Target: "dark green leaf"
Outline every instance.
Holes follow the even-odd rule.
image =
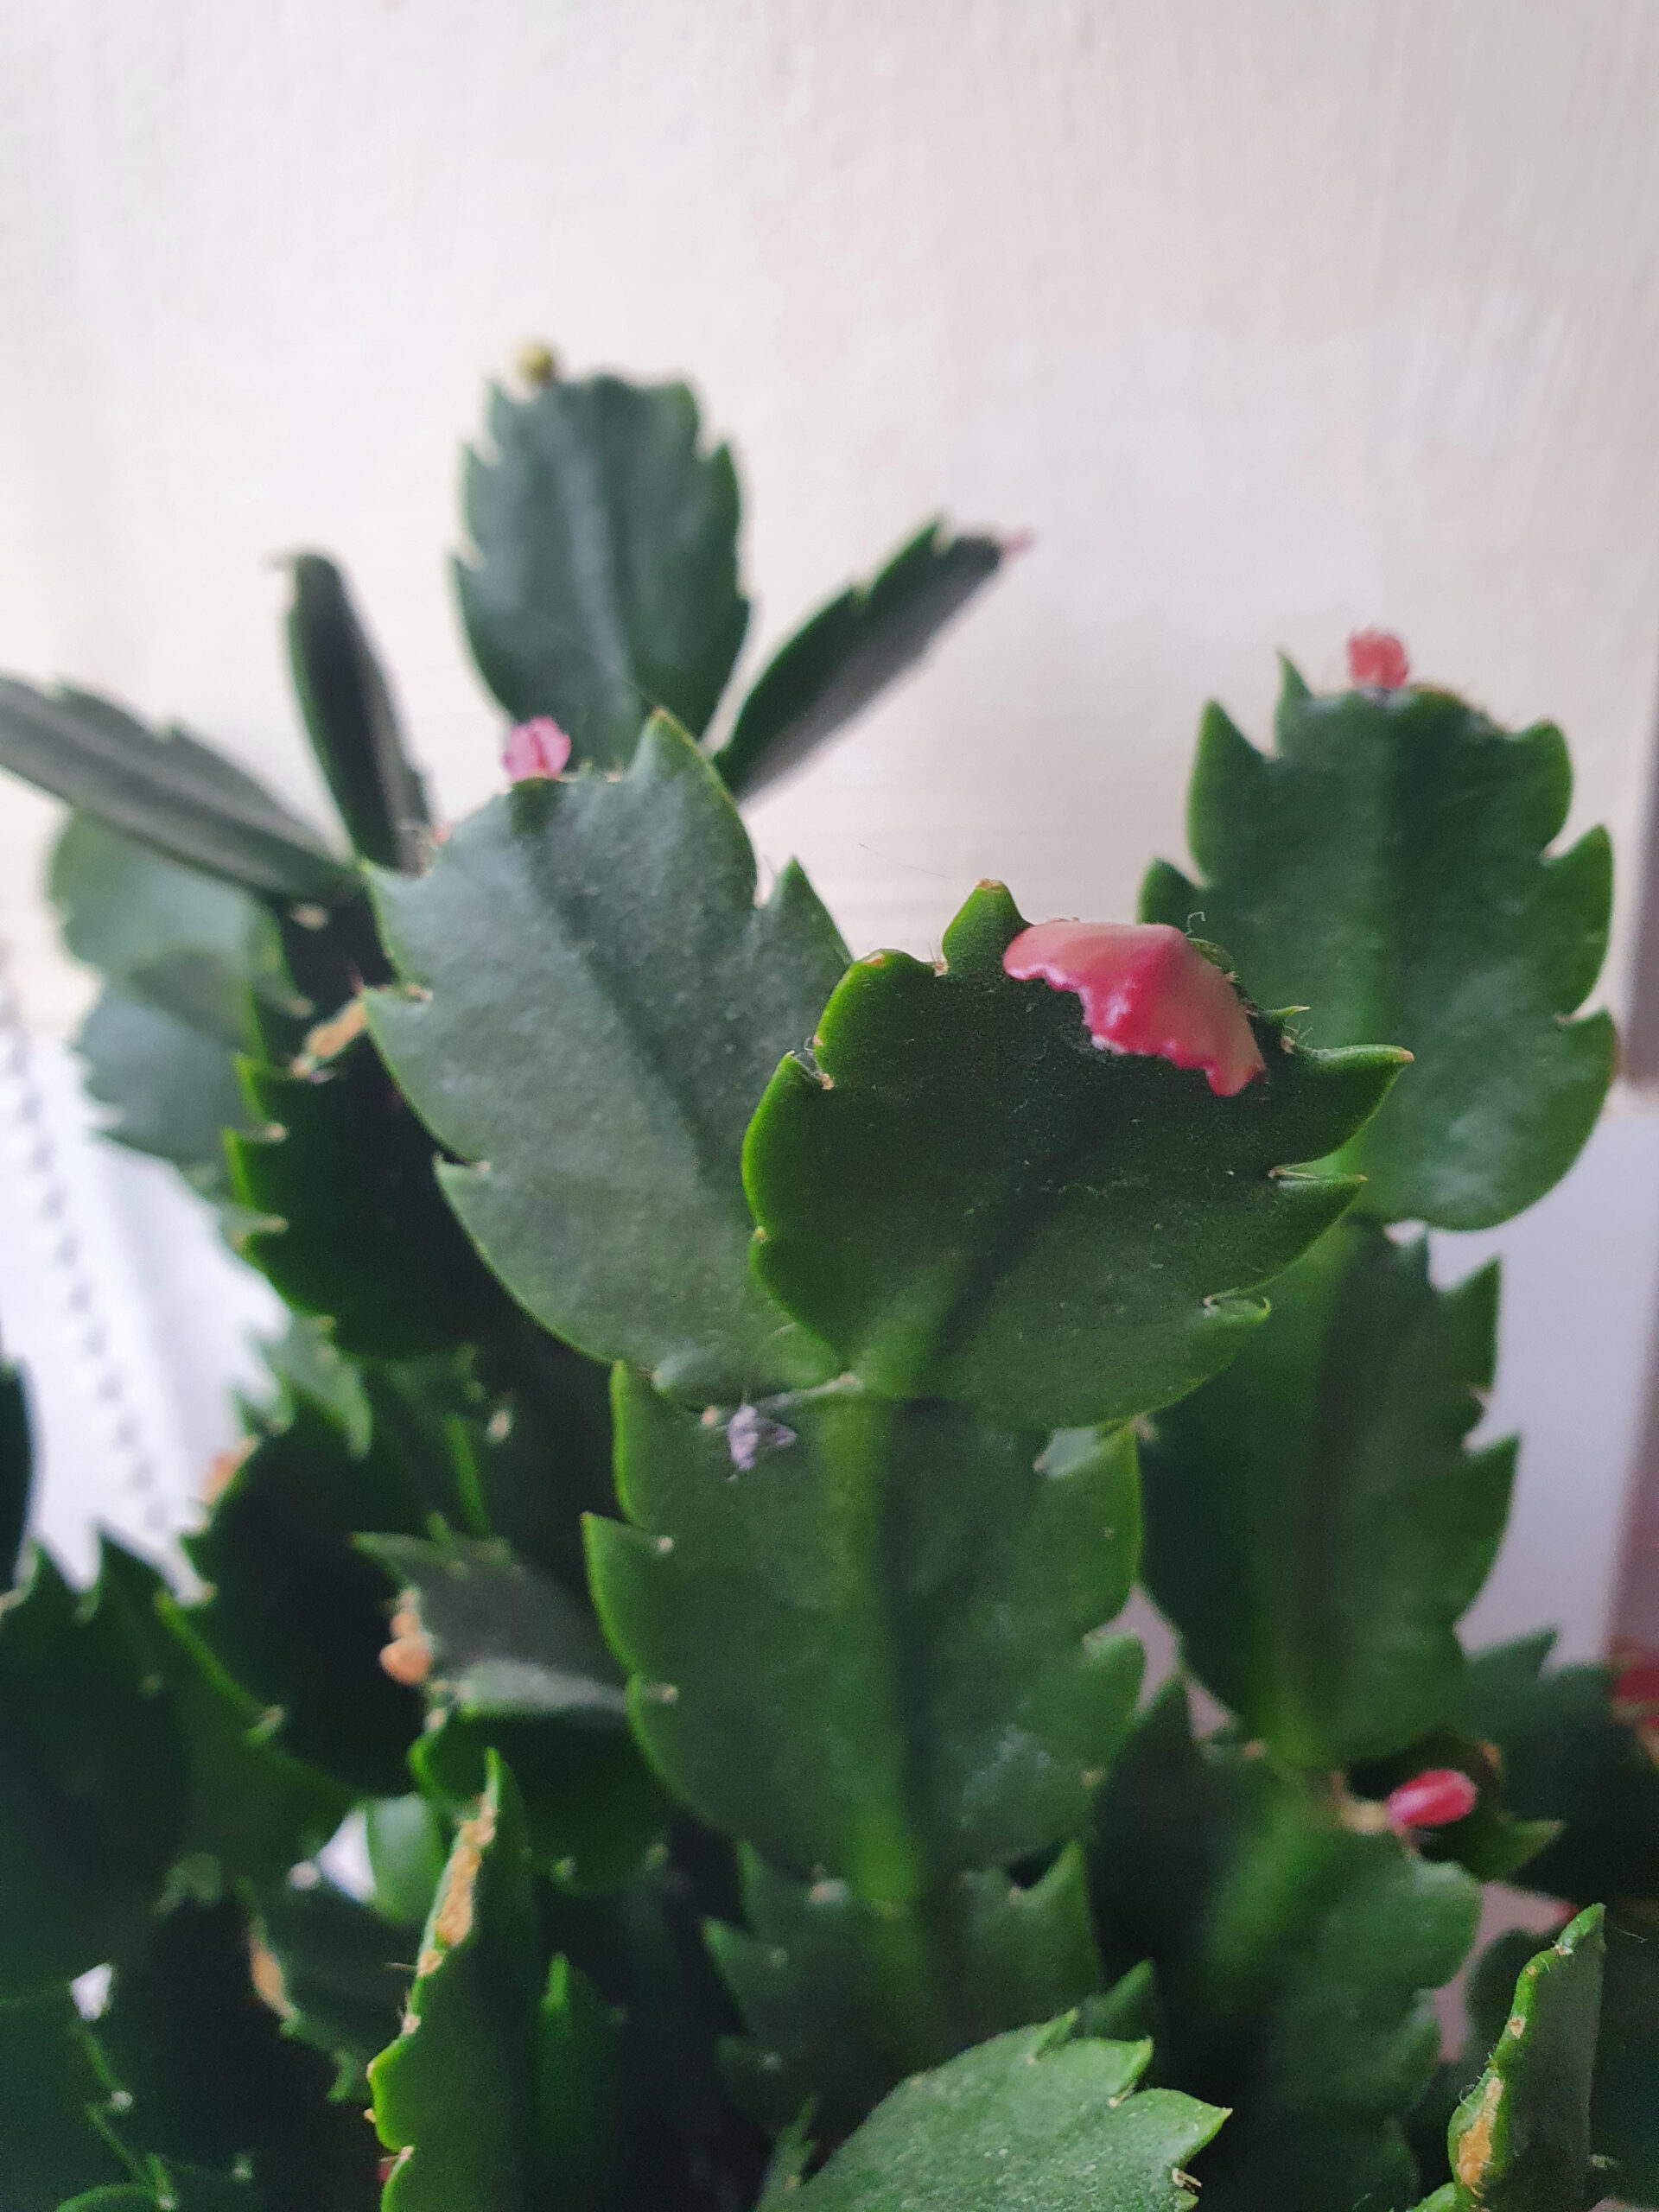
[[[189,1774],[187,1752],[172,1707],[132,1644],[105,1585],[84,1595],[70,1588],[47,1554],[37,1551],[24,1589],[0,1613],[0,1922],[7,1931],[0,1953],[0,1997],[26,1996],[118,1957],[142,1936],[183,1833]]]
[[[550,384],[521,402],[493,391],[488,424],[495,456],[467,455],[464,505],[475,557],[456,563],[456,582],[470,642],[483,677],[512,718],[551,715],[573,739],[577,758],[607,767],[626,766],[647,714],[662,708],[696,735],[704,730],[730,675],[746,630],[748,607],[737,586],[738,485],[728,448],[701,452],[697,405],[685,385],[632,386],[611,375]]]
[[[1511,2012],[1485,2069],[1453,2116],[1448,2139],[1458,2212],[1580,2212],[1602,2194],[1601,2177],[1591,2167],[1590,2100],[1602,1980],[1602,1909],[1592,1906],[1573,1921],[1552,1946],[1530,1961],[1519,1976]]]
[[[177,1856],[199,1880],[223,1882],[276,1879],[326,1844],[350,1808],[350,1796],[341,1784],[298,1760],[270,1741],[271,1714],[232,1681],[193,1629],[190,1618],[154,1569],[106,1538],[104,1548],[102,1591],[146,1675],[162,1683],[188,1752],[191,1780]]]
[[[1659,1899],[1659,1770],[1633,1730],[1614,1717],[1611,1701],[1612,1677],[1608,1668],[1582,1664],[1542,1672],[1554,1638],[1548,1632],[1478,1653],[1468,1664],[1460,1719],[1466,1732],[1495,1744],[1503,1756],[1505,1802],[1522,1817],[1563,1822],[1562,1832],[1514,1878],[1529,1888],[1582,1904],[1618,1899]]]
[[[376,2124],[385,2147],[400,2154],[383,2196],[384,2212],[517,2212],[525,2202],[534,2154],[541,1987],[529,1857],[522,1817],[510,1775],[492,1758],[488,1787],[474,1814],[462,1824],[425,1931],[402,2033],[369,2067]]]
[[[360,2212],[371,2199],[376,2162],[374,2138],[355,2107],[329,2099],[333,2070],[325,2057],[284,2034],[276,2015],[257,1993],[251,1974],[249,1925],[239,1907],[226,1900],[210,1908],[182,1902],[158,1923],[145,1952],[116,1973],[111,2000],[93,2031],[99,2048],[125,2094],[119,2121],[124,2139],[145,2153],[225,2171],[247,2159],[260,2197],[283,2212]]]
[[[1147,1584],[1201,1681],[1277,1756],[1301,1767],[1330,1769],[1393,1753],[1456,1716],[1463,1661],[1453,1625],[1484,1582],[1503,1530],[1515,1463],[1513,1441],[1470,1453],[1463,1445],[1492,1380],[1497,1274],[1495,1263],[1450,1293],[1430,1287],[1426,1243],[1397,1248],[1376,1227],[1349,1219],[1331,1232],[1272,1287],[1273,1319],[1225,1372],[1160,1416],[1145,1452]]]
[[[1659,2205],[1659,1927],[1651,1910],[1614,1906],[1605,1923],[1606,1949],[1592,2113],[1593,2150],[1614,2165],[1608,2192],[1629,2203]]]
[[[328,851],[315,830],[254,778],[218,753],[178,729],[152,730],[106,699],[67,688],[45,693],[15,679],[0,678],[0,766],[166,856],[255,893],[283,899],[329,903],[353,888],[353,871]]]
[[[1236,963],[1244,987],[1263,1005],[1309,1007],[1308,1037],[1328,1047],[1385,1035],[1411,1050],[1416,1065],[1382,1114],[1344,1147],[1339,1164],[1370,1179],[1358,1205],[1376,1216],[1464,1230],[1491,1225],[1529,1206],[1567,1171],[1594,1124],[1613,1071],[1614,1034],[1605,1014],[1567,1021],[1594,984],[1605,948],[1611,903],[1611,849],[1599,830],[1556,858],[1545,854],[1567,816],[1572,777],[1560,731],[1542,724],[1512,736],[1448,692],[1415,689],[1313,697],[1287,664],[1273,757],[1259,754],[1216,706],[1206,710],[1189,804],[1189,841],[1205,880],[1199,885],[1157,863],[1143,890],[1142,918],[1185,925],[1194,915]]]
[[[1035,2212],[1181,2212],[1196,2202],[1196,2187],[1184,2168],[1219,2130],[1227,2113],[1164,2088],[1131,2093],[1150,2056],[1150,2045],[1071,2037],[1068,2020],[1001,2037],[898,2088],[820,2173],[791,2197],[805,2212],[1007,2212],[1027,2205]]]
[[[242,1077],[254,1129],[226,1139],[232,1185],[237,1199],[259,1218],[238,1240],[239,1248],[291,1306],[331,1319],[339,1348],[370,1358],[405,1358],[459,1342],[491,1327],[505,1301],[436,1185],[434,1143],[405,1104],[370,1039],[359,1034],[321,1064],[302,1060],[295,1070],[244,1061]]]
[[[374,1882],[374,1907],[386,1920],[396,1923],[424,1923],[447,1857],[449,1840],[447,1824],[423,1796],[414,1793],[372,1801],[364,1808],[368,1855]]]
[[[754,2040],[727,2046],[727,2075],[744,2107],[773,2133],[812,2101],[816,2133],[839,2141],[902,2079],[994,2034],[1043,2018],[1091,1996],[1100,1973],[1080,1853],[1069,1847],[1036,1885],[1022,1889],[1001,1872],[963,1874],[914,1915],[900,1916],[857,1899],[843,1880],[793,1884],[747,1856],[742,1898],[747,1929],[715,1923],[709,1931],[711,1949]]]
[[[264,1950],[257,1954],[266,2001],[275,2005],[289,2034],[327,2056],[335,2067],[333,2094],[361,2108],[368,2062],[396,2038],[430,1891],[421,1914],[410,1922],[392,1923],[323,1879],[302,1887],[291,1882],[264,1885],[257,1894],[257,1934]]]
[[[33,1485],[31,1436],[28,1395],[22,1376],[16,1369],[0,1362],[0,1591],[10,1590],[15,1582],[30,1513]]]
[[[169,1160],[207,1192],[215,1191],[222,1179],[224,1131],[247,1127],[247,1111],[237,1076],[234,1055],[226,1045],[149,1002],[108,987],[96,1003],[74,1041],[85,1065],[86,1090],[94,1100],[114,1109],[114,1118],[105,1123],[105,1135],[134,1150]]]
[[[323,556],[307,552],[294,556],[288,637],[294,684],[312,744],[353,847],[362,857],[380,867],[413,872],[422,863],[423,831],[430,820],[421,777],[408,758],[386,682],[337,565]]]
[[[1376,1107],[1396,1072],[1399,1055],[1382,1049],[1327,1055],[1284,1048],[1275,1023],[1258,1023],[1267,1072],[1232,1098],[1216,1097],[1200,1071],[1096,1050],[1073,995],[1007,978],[1001,956],[1024,925],[1001,886],[982,885],[945,934],[944,972],[899,953],[878,953],[854,966],[836,990],[812,1043],[817,1065],[785,1058],[756,1113],[744,1155],[748,1194],[762,1228],[757,1266],[765,1285],[873,1389],[895,1396],[939,1395],[977,1405],[995,1419],[1035,1426],[1122,1420],[1178,1398],[1232,1358],[1268,1311],[1250,1293],[1295,1258],[1351,1201],[1351,1182],[1283,1171],[1339,1146]]]
[[[1133,1438],[1127,1433],[1043,1435],[990,1431],[944,1404],[893,1405],[846,1382],[767,1402],[767,1414],[794,1434],[740,1470],[725,1429],[674,1407],[620,1369],[616,1382],[618,1491],[632,1524],[589,1522],[592,1586],[607,1637],[636,1676],[630,1693],[636,1729],[679,1794],[700,1815],[797,1875],[843,1878],[865,1901],[907,1908],[938,1874],[1012,1862],[1077,1832],[1132,1707],[1141,1662],[1134,1640],[1096,1634],[1127,1599],[1139,1533]]]
[[[65,2196],[127,2177],[130,2169],[108,2137],[109,2091],[93,2061],[80,2019],[67,1990],[55,1988],[31,1999],[0,2003],[0,2202],[8,2212],[54,2212]]]
[[[442,1545],[410,1537],[363,1535],[358,1544],[404,1588],[401,1605],[414,1614],[427,1643],[431,1668],[423,1685],[433,1703],[470,1714],[504,1713],[557,1716],[615,1728],[626,1714],[620,1674],[588,1611],[564,1590],[512,1555],[506,1545],[450,1538]]]
[[[734,794],[747,798],[798,765],[820,743],[863,711],[881,691],[918,662],[938,633],[1000,567],[1007,549],[993,537],[949,536],[943,522],[936,519],[905,544],[868,584],[852,586],[817,612],[780,647],[750,691],[715,764]]]
[[[1415,2196],[1415,2173],[1402,2125],[1432,2077],[1440,2040],[1431,1992],[1457,1971],[1476,1929],[1478,1887],[1459,1866],[1427,1862],[1390,1834],[1360,1833],[1345,1824],[1343,1799],[1325,1778],[1296,1777],[1233,1745],[1195,1745],[1178,1682],[1156,1700],[1113,1770],[1098,1803],[1092,1859],[1097,1923],[1110,1971],[1152,1960],[1165,2027],[1159,2046],[1160,2079],[1236,2111],[1205,2175],[1205,2212],[1331,2212],[1332,2206],[1405,2205]]]
[[[616,2178],[625,2157],[620,2025],[582,1971],[563,1956],[554,1958],[541,2007],[537,2107],[530,2202],[541,2212],[581,2212],[616,2202]]]
[[[625,1357],[677,1393],[704,1399],[825,1378],[830,1356],[773,1306],[752,1280],[747,1259],[752,1228],[739,1170],[743,1130],[779,1055],[807,1035],[846,959],[834,929],[798,871],[786,869],[765,906],[754,906],[754,861],[734,804],[683,734],[658,721],[647,732],[626,778],[527,782],[458,828],[425,879],[378,878],[377,899],[388,945],[413,995],[376,995],[371,1026],[404,1092],[442,1145],[472,1165],[438,1171],[461,1219],[510,1290],[544,1325],[598,1358]]]
[[[472,1717],[450,1710],[414,1745],[410,1762],[418,1783],[451,1811],[459,1815],[486,1785],[488,1754],[494,1751],[508,1764],[519,1787],[531,1852],[537,1868],[573,1897],[610,1894],[634,1877],[659,1838],[668,1810],[663,1794],[629,1734],[543,1715],[494,1713]]]
[[[48,885],[66,950],[132,996],[143,998],[227,1045],[240,1047],[247,1039],[246,993],[251,985],[282,1004],[292,997],[283,972],[280,942],[270,911],[258,899],[193,868],[180,866],[87,815],[73,815],[54,848]]]
[[[158,2159],[149,2163],[153,2178],[146,2182],[95,2189],[61,2206],[60,2212],[264,2212],[252,2184],[232,2176],[196,2168],[166,2164]]]
[[[415,1692],[390,1679],[379,1665],[392,1592],[381,1571],[352,1548],[350,1538],[361,1528],[408,1526],[409,1502],[397,1495],[390,1471],[374,1454],[353,1455],[344,1432],[323,1408],[302,1398],[287,1428],[262,1439],[220,1495],[207,1529],[185,1540],[186,1550],[213,1594],[185,1616],[193,1630],[238,1686],[271,1711],[270,1741],[366,1796],[395,1795],[404,1783],[406,1749],[421,1726],[420,1704]]]

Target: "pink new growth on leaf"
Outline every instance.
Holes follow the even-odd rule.
[[[1082,1001],[1085,1023],[1096,1046],[1119,1053],[1164,1058],[1181,1068],[1203,1068],[1213,1093],[1234,1096],[1266,1068],[1241,1001],[1224,975],[1178,930],[1166,924],[1117,925],[1055,920],[1029,927],[1014,938],[1003,955],[1004,971],[1016,980],[1043,979],[1057,989],[1076,991]]]
[[[1409,677],[1409,664],[1403,644],[1395,634],[1371,627],[1352,633],[1347,642],[1347,658],[1351,683],[1356,686],[1395,690],[1406,686]]]
[[[1445,1769],[1426,1770],[1397,1787],[1385,1800],[1384,1808],[1389,1826],[1397,1833],[1421,1828],[1435,1828],[1460,1821],[1473,1811],[1480,1792],[1472,1779],[1459,1770]]]
[[[551,717],[537,716],[512,728],[504,751],[504,766],[512,782],[559,777],[569,762],[572,742]]]

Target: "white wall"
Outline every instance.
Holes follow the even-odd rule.
[[[1376,620],[1402,631],[1423,673],[1469,690],[1503,716],[1560,718],[1581,760],[1580,820],[1610,817],[1627,858],[1641,808],[1659,630],[1659,9],[1627,0],[0,0],[0,666],[71,674],[199,724],[299,792],[312,787],[281,681],[272,554],[312,542],[345,559],[397,669],[419,743],[453,810],[493,781],[493,718],[465,668],[444,586],[458,439],[476,418],[481,382],[527,335],[547,335],[571,364],[693,372],[715,423],[741,440],[763,641],[929,511],[1036,531],[1036,548],[913,686],[755,817],[767,853],[800,852],[855,942],[925,945],[976,875],[1006,874],[1028,912],[1126,912],[1146,854],[1179,851],[1181,781],[1198,706],[1213,690],[1259,727],[1279,644],[1330,680],[1348,629]],[[0,791],[0,916],[31,1019],[61,1033],[75,1007],[31,887],[48,809]],[[1613,1214],[1635,1279],[1649,1224]]]

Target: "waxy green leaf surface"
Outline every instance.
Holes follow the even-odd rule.
[[[997,570],[1006,555],[1001,543],[987,537],[952,537],[935,520],[904,545],[868,584],[850,587],[817,612],[780,646],[748,694],[728,741],[715,757],[715,765],[734,794],[747,798],[797,766],[820,743],[863,711],[887,686],[917,664],[938,633]]]
[[[737,1468],[723,1427],[679,1409],[621,1370],[616,1382],[619,1495],[632,1525],[590,1521],[590,1578],[607,1637],[635,1675],[631,1697],[636,1730],[677,1791],[704,1818],[803,1878],[825,1872],[875,1904],[909,1907],[938,1874],[1010,1862],[1076,1834],[1132,1708],[1141,1663],[1134,1640],[1099,1633],[1128,1596],[1139,1529],[1133,1440],[1127,1432],[1058,1435],[991,1430],[945,1404],[893,1405],[846,1382],[769,1402],[767,1411],[795,1440],[763,1449],[748,1470]]]
[[[844,1880],[794,1883],[744,1853],[743,1928],[716,1922],[707,1930],[710,1949],[750,2032],[726,2046],[725,2075],[743,2107],[774,2133],[810,2105],[819,2140],[839,2141],[898,2082],[995,2034],[1044,2019],[1090,1998],[1100,1984],[1100,1962],[1090,1925],[1087,1885],[1079,1850],[1067,1846],[1038,1882],[1023,1887],[1000,1870],[963,1874],[937,1890],[915,1912],[902,1916],[857,1898]]]
[[[1160,2079],[1235,2111],[1205,2173],[1205,2212],[1331,2212],[1334,2206],[1413,2202],[1417,2180],[1402,2126],[1433,2072],[1440,2041],[1432,1995],[1460,1966],[1475,1933],[1479,1887],[1459,1866],[1427,1863],[1392,1834],[1355,1833],[1327,1777],[1300,1779],[1230,1743],[1201,1748],[1192,1741],[1182,1687],[1173,1682],[1154,1701],[1115,1766],[1098,1802],[1091,1858],[1097,1927],[1109,1974],[1153,1961],[1164,2025],[1158,2044]]]
[[[1459,2212],[1580,2212],[1604,2193],[1603,2177],[1591,2168],[1591,2095],[1601,1993],[1604,1946],[1601,1909],[1583,1912],[1522,1971],[1511,2008],[1485,2069],[1458,2108],[1449,2132],[1453,2205]]]
[[[696,402],[683,384],[638,386],[606,374],[581,381],[554,381],[522,400],[493,391],[487,426],[493,453],[467,455],[465,512],[474,552],[456,563],[455,578],[468,638],[483,677],[513,720],[550,715],[573,740],[575,758],[607,768],[626,766],[645,721],[658,708],[701,735],[725,687],[744,638],[749,609],[738,588],[739,489],[728,449],[703,450]]]
[[[294,557],[288,636],[295,688],[312,744],[353,847],[363,858],[378,866],[410,871],[419,866],[429,817],[422,779],[408,757],[386,681],[337,565],[317,553],[301,553]]]
[[[817,2176],[785,2200],[810,2212],[1011,2212],[1027,2206],[1036,2212],[1184,2212],[1198,2200],[1186,2165],[1220,2129],[1227,2113],[1164,2088],[1133,2092],[1151,2056],[1151,2046],[1074,2037],[1065,2020],[1000,2037],[899,2088]]]
[[[1419,688],[1314,696],[1287,666],[1271,756],[1256,751],[1217,706],[1206,710],[1189,802],[1188,832],[1200,880],[1155,863],[1142,893],[1142,918],[1192,928],[1224,947],[1258,1004],[1308,1008],[1302,1027],[1311,1043],[1331,1048],[1384,1038],[1411,1051],[1415,1064],[1381,1114],[1343,1148],[1338,1164],[1369,1179],[1358,1206],[1379,1218],[1471,1230],[1503,1221],[1541,1197],[1572,1164],[1596,1119],[1613,1071],[1614,1035],[1606,1014],[1568,1020],[1595,983],[1605,948],[1611,904],[1611,851],[1605,831],[1592,830],[1559,856],[1547,852],[1567,817],[1572,777],[1560,732],[1545,724],[1511,735],[1450,693]]]
[[[332,1320],[334,1341],[344,1351],[375,1358],[404,1358],[454,1344],[499,1325],[505,1301],[447,1205],[435,1180],[435,1147],[403,1099],[371,1040],[360,1035],[307,1072],[245,1060],[240,1071],[252,1128],[226,1139],[233,1192],[256,1220],[238,1238],[239,1248],[291,1306]]]
[[[874,955],[850,969],[817,1027],[811,1064],[786,1058],[761,1102],[745,1149],[745,1178],[761,1230],[756,1268],[764,1284],[877,1393],[957,1399],[1008,1423],[1052,1426],[1122,1420],[1176,1399],[1230,1360],[1267,1314],[1255,1290],[1294,1260],[1352,1200],[1352,1181],[1285,1171],[1343,1145],[1376,1108],[1398,1070],[1399,1055],[1382,1048],[1324,1054],[1286,1046],[1274,1023],[1258,1027],[1268,1071],[1232,1098],[1217,1098],[1200,1071],[1096,1050],[1072,994],[1006,976],[1001,955],[1025,925],[1000,885],[978,889],[945,935],[943,971],[896,952]]]
[[[743,1130],[780,1056],[809,1035],[847,957],[833,926],[798,871],[785,869],[764,906],[755,906],[755,862],[733,802],[682,733],[660,721],[648,730],[626,776],[525,783],[459,827],[424,879],[378,878],[376,899],[388,944],[410,996],[388,990],[372,999],[371,1027],[401,1087],[435,1136],[468,1165],[438,1171],[455,1211],[506,1287],[546,1327],[597,1357],[626,1359],[674,1391],[704,1401],[824,1379],[834,1369],[829,1352],[775,1306],[749,1274],[750,1217],[740,1176]]]
[[[189,1777],[188,1753],[175,1716],[103,1586],[89,1595],[68,1586],[49,1556],[37,1549],[24,1588],[0,1613],[0,1999],[29,1996],[120,1956],[141,1936],[183,1834]]]
[[[352,891],[354,878],[347,864],[331,854],[315,830],[253,777],[213,748],[177,729],[153,730],[108,699],[66,687],[46,692],[12,678],[0,678],[0,766],[173,860],[275,899],[327,903]]]
[[[1145,1580],[1200,1680],[1278,1757],[1306,1768],[1335,1768],[1393,1752],[1458,1715],[1463,1658],[1452,1626],[1483,1584],[1503,1530],[1515,1462],[1512,1441],[1470,1453],[1463,1443],[1493,1377],[1496,1267],[1445,1293],[1430,1287],[1426,1246],[1398,1248],[1374,1226],[1349,1218],[1273,1285],[1271,1320],[1224,1373],[1160,1416],[1144,1452],[1147,1525]]]

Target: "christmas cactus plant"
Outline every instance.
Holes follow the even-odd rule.
[[[82,692],[0,685],[0,760],[72,804],[52,876],[67,947],[105,979],[79,1046],[113,1138],[176,1163],[294,1315],[174,1578],[111,1541],[87,1591],[27,1541],[29,1429],[19,1379],[0,1398],[7,1599],[0,1611],[0,2202],[8,2212],[1177,2212],[1201,2186],[1210,2212],[1579,2212],[1603,2196],[1659,2205],[1659,1668],[1550,1667],[1548,1635],[1470,1655],[1457,1633],[1502,1539],[1516,1446],[1470,1440],[1493,1371],[1497,1271],[1438,1283],[1422,1232],[1501,1223],[1560,1178],[1595,1122],[1614,1065],[1607,1019],[1580,1014],[1604,956],[1611,856],[1599,832],[1558,853],[1570,772],[1554,728],[1507,733],[1450,692],[1414,683],[1391,639],[1356,639],[1351,690],[1315,696],[1287,666],[1270,750],[1207,710],[1190,803],[1191,874],[1155,863],[1137,921],[1027,919],[999,884],[974,889],[931,961],[849,953],[798,869],[761,896],[738,803],[858,713],[998,569],[1005,545],[932,526],[804,625],[735,705],[727,696],[744,632],[735,475],[683,388],[559,379],[543,361],[468,463],[461,610],[501,718],[505,789],[449,833],[435,826],[386,683],[336,568],[296,556],[289,635],[299,702],[340,817],[326,834],[211,747]],[[1477,1957],[1446,2056],[1433,1998],[1468,1962],[1490,1883],[1554,1899],[1558,1934],[1504,1934]],[[1139,1580],[1178,1633],[1180,1669],[1151,1690],[1121,1613]],[[340,1887],[317,1858],[344,1822],[360,1822],[372,1885]]]

